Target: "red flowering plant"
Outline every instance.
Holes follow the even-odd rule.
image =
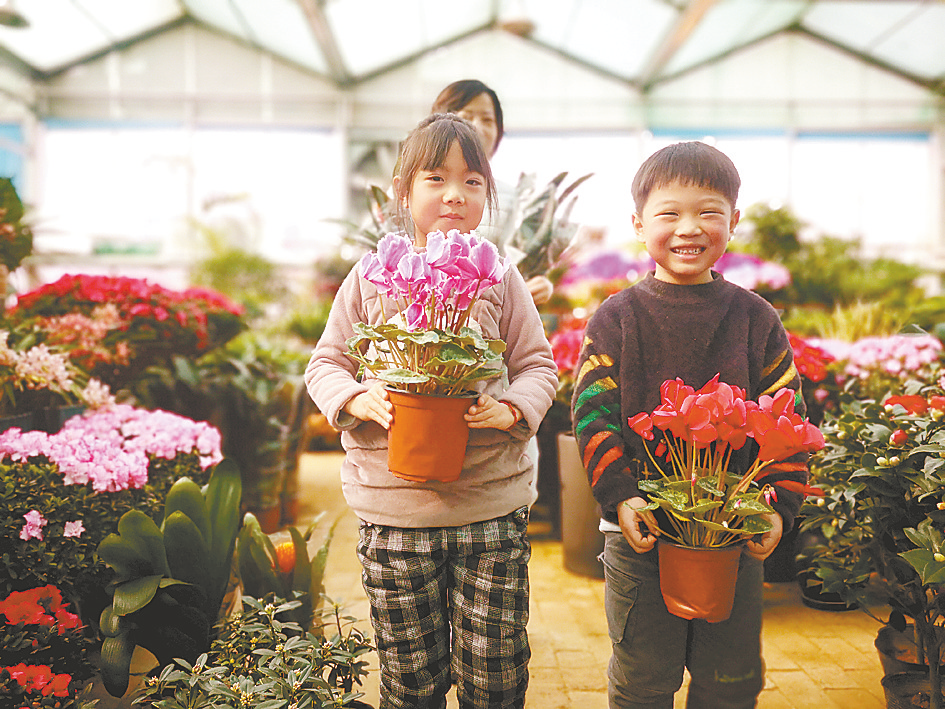
[[[176,291],[137,278],[85,275],[66,275],[56,281],[19,296],[7,316],[12,342],[42,343],[55,350],[67,353],[74,363],[118,391],[149,365],[167,362],[172,355],[197,356],[224,344],[245,328],[242,308],[215,291],[203,287]]]
[[[822,423],[826,412],[835,412],[839,407],[840,387],[837,377],[838,366],[836,357],[824,349],[792,333],[788,333],[791,347],[793,351],[795,365],[802,379],[801,390],[805,400],[807,415],[810,421],[818,426]]]
[[[80,688],[95,672],[90,653],[96,641],[85,631],[78,616],[69,611],[58,588],[52,584],[11,593],[0,601],[0,706],[53,706],[64,707],[72,705]]]
[[[819,542],[803,550],[802,559],[815,575],[807,585],[822,585],[823,592],[839,594],[849,605],[856,604],[870,614],[879,604],[889,607],[888,624],[902,632],[910,621],[919,662],[937,668],[945,658],[945,611],[945,481],[945,378],[939,365],[933,365],[929,376],[907,380],[897,394],[878,399],[848,399],[824,425],[825,449],[811,458],[811,481],[825,490],[825,496],[802,507],[802,531],[814,532]],[[933,686],[941,682],[937,669],[933,669]]]
[[[558,375],[558,384],[555,400],[570,407],[576,378],[576,369],[587,324],[586,319],[574,318],[566,321],[549,338]]]
[[[774,397],[764,395],[756,402],[745,399],[745,391],[720,381],[717,375],[698,391],[678,379],[665,381],[660,387],[661,403],[652,413],[642,412],[628,419],[631,429],[641,436],[654,470],[638,486],[651,500],[644,509],[663,509],[665,514],[661,532],[671,540],[688,547],[723,547],[738,543],[747,537],[766,532],[773,528],[765,516],[775,512],[768,503],[777,497],[777,488],[808,494],[818,494],[818,490],[796,482],[784,480],[759,484],[768,473],[765,469],[800,453],[819,450],[825,444],[818,428],[794,412],[794,391],[786,388],[779,390]],[[758,446],[758,451],[748,471],[741,475],[730,470],[731,455],[745,446],[750,437]],[[646,441],[656,441],[655,429],[662,433],[652,452]]]

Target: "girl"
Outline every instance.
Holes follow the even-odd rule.
[[[344,354],[355,323],[379,324],[383,319],[381,295],[353,268],[336,296],[325,330],[306,369],[305,380],[314,402],[341,433],[346,455],[340,474],[346,500],[361,520],[358,552],[379,653],[381,707],[445,707],[452,674],[460,707],[524,707],[530,652],[527,639],[529,544],[526,535],[528,509],[535,499],[525,447],[551,404],[557,381],[551,350],[526,285],[516,269],[510,268],[502,282],[487,290],[472,313],[486,337],[503,339],[508,344],[504,356],[508,376],[479,383],[480,395],[465,417],[471,430],[462,475],[457,482],[412,483],[393,476],[387,469],[387,433],[393,413],[382,381],[356,380],[357,363]],[[414,248],[424,248],[427,234],[433,230],[470,232],[480,223],[487,202],[495,200],[490,164],[472,125],[455,115],[430,115],[405,140],[394,188],[399,211],[414,223]]]

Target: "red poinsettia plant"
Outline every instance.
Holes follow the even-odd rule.
[[[653,469],[638,487],[649,496],[648,510],[663,509],[670,528],[660,529],[668,539],[689,547],[725,547],[770,530],[773,526],[766,516],[775,512],[769,503],[777,498],[777,488],[808,494],[819,494],[818,490],[794,481],[778,480],[769,484],[762,481],[775,463],[783,470],[788,466],[804,464],[783,462],[799,453],[817,451],[825,445],[819,429],[794,411],[795,391],[782,388],[773,396],[762,395],[757,402],[746,399],[745,390],[719,381],[717,375],[698,391],[678,379],[665,381],[660,387],[661,403],[652,413],[642,412],[628,419],[630,428],[642,437]],[[752,438],[758,446],[758,452],[747,472],[740,474],[729,469],[733,452],[743,448]],[[647,443],[657,439],[654,429],[662,433],[653,451]]]

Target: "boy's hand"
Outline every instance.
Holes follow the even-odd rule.
[[[626,500],[617,506],[617,511],[620,528],[629,545],[638,553],[644,553],[652,550],[660,533],[657,522],[651,511],[640,511],[648,502],[639,496]]]
[[[504,430],[510,429],[516,421],[515,416],[507,405],[486,394],[482,394],[475,403],[469,409],[464,418],[470,428],[493,428]]]
[[[368,391],[357,395],[348,401],[342,409],[359,420],[368,421],[375,421],[385,429],[389,429],[393,416],[392,412],[393,406],[389,401],[384,382],[378,381],[372,385]]]
[[[761,561],[767,558],[774,550],[778,544],[783,534],[783,521],[781,517],[777,512],[763,516],[773,524],[773,528],[767,532],[748,539],[746,546],[746,552],[751,556]]]

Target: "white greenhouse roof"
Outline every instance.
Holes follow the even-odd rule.
[[[800,35],[943,96],[945,90],[945,3],[938,0],[421,0],[0,0],[0,17],[25,26],[0,26],[0,64],[11,65],[41,83],[74,67],[186,23],[193,23],[270,53],[341,88],[356,86],[479,33],[503,30],[560,57],[646,92],[780,34]]]

